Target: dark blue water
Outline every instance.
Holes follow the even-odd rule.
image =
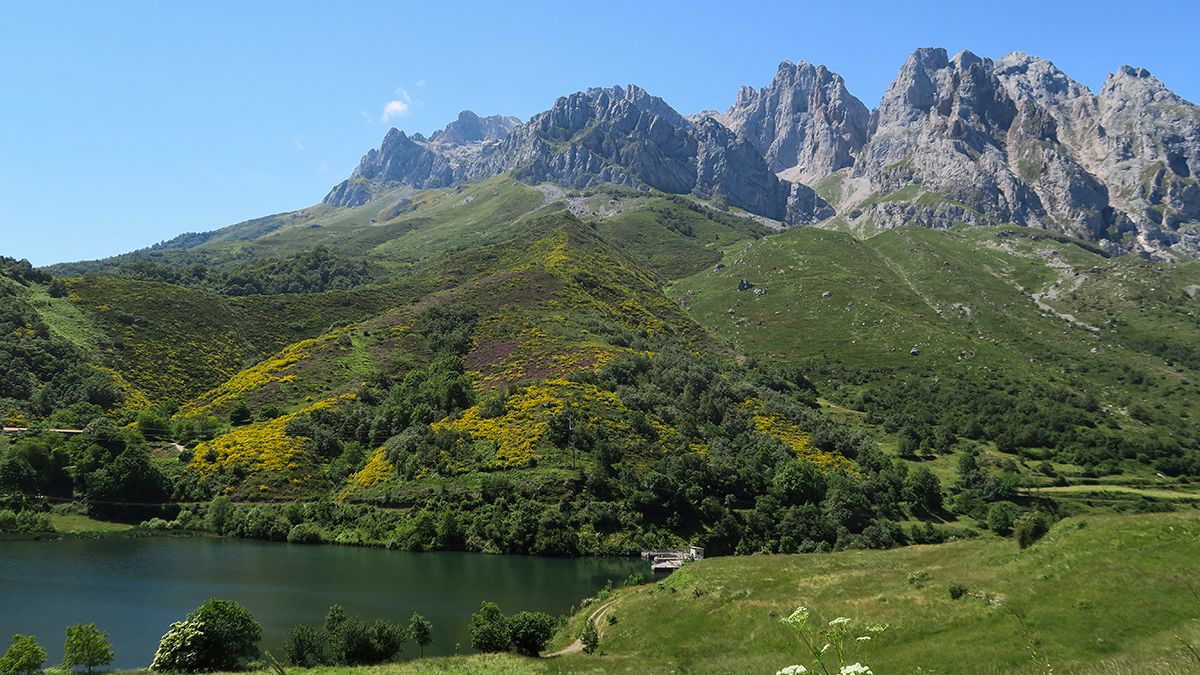
[[[290,624],[321,622],[330,604],[339,603],[351,614],[405,621],[417,610],[434,623],[434,642],[425,654],[453,654],[456,642],[469,651],[467,622],[483,600],[496,601],[504,611],[537,610],[560,615],[611,580],[616,583],[635,572],[649,573],[644,562],[636,559],[612,558],[561,559],[457,553],[417,553],[334,546],[307,546],[209,538],[113,538],[31,542],[0,542],[0,652],[13,633],[34,634],[50,654],[50,665],[61,661],[66,626],[89,622],[108,632],[116,653],[115,668],[147,667],[166,628],[211,597],[230,599],[245,605],[263,626],[263,647],[282,659],[282,644]],[[415,656],[416,646],[410,643],[407,654]]]

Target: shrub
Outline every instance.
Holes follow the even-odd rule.
[[[45,650],[36,640],[33,636],[26,636],[17,634],[12,636],[12,642],[9,647],[0,658],[0,673],[32,673],[41,669],[47,658],[47,654]]]
[[[352,666],[378,664],[394,660],[403,650],[409,636],[407,627],[381,619],[370,622],[357,617],[348,617],[337,623],[330,636],[330,653],[334,664]]]
[[[67,628],[63,665],[68,668],[83,667],[90,673],[94,668],[111,664],[114,658],[114,652],[108,640],[108,633],[99,631],[94,624],[81,624]]]
[[[958,583],[951,583],[948,588],[949,596],[952,600],[957,600],[962,598],[968,590],[966,586]]]
[[[284,647],[286,660],[291,664],[302,667],[311,667],[329,663],[329,634],[323,626],[316,626],[305,624],[297,624],[290,627]]]
[[[1016,519],[1021,513],[1021,509],[1016,505],[1009,502],[998,502],[990,506],[987,512],[987,523],[989,528],[998,535],[1005,536],[1011,533],[1013,524]]]
[[[1013,524],[1014,535],[1021,549],[1028,547],[1043,537],[1049,531],[1051,523],[1047,515],[1039,511],[1030,511],[1017,518]]]
[[[598,649],[600,640],[597,626],[590,617],[586,622],[583,628],[580,636],[583,652],[590,655]]]
[[[410,620],[409,629],[410,634],[420,647],[422,657],[424,647],[429,645],[432,641],[432,631],[433,627],[431,622],[421,614],[414,612]]]
[[[533,612],[523,611],[515,614],[508,620],[512,649],[521,655],[533,657],[537,657],[553,636],[557,622],[555,618],[543,612]]]
[[[471,618],[469,626],[472,646],[479,652],[499,652],[508,651],[512,644],[512,640],[508,620],[498,606],[491,602],[483,602],[480,609]]]
[[[931,576],[929,572],[925,570],[919,570],[906,575],[906,583],[917,588],[923,588],[926,582],[930,580]]]
[[[287,536],[288,543],[307,544],[316,544],[324,542],[324,535],[319,525],[309,522],[303,522],[292,527]]]
[[[151,670],[177,672],[205,672],[238,670],[248,660],[258,654],[257,644],[261,638],[261,627],[250,612],[236,602],[213,598],[206,602],[189,615],[184,621],[173,624],[162,639],[151,666]]]

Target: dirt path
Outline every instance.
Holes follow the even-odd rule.
[[[609,601],[596,609],[588,618],[596,624],[598,632],[601,630],[602,623],[600,620],[609,610],[625,596],[622,596]],[[577,638],[572,644],[565,648],[555,652],[543,655],[543,658],[552,658],[582,652],[583,646],[581,639]]]

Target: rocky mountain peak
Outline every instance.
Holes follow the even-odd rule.
[[[779,65],[772,83],[761,89],[742,86],[733,104],[722,118],[728,127],[749,141],[763,156],[772,170],[797,180],[815,180],[853,163],[855,155],[866,141],[870,115],[865,105],[849,93],[842,78],[822,65],[785,61]]]
[[[481,117],[468,110],[429,139],[391,129],[378,149],[368,152],[350,179],[337,186],[325,201],[340,205],[362,204],[381,188],[400,183],[423,189],[482,179],[507,171],[530,183],[549,182],[580,188],[609,183],[713,199],[788,224],[811,223],[834,213],[808,186],[841,171],[839,180],[825,184],[849,228],[871,231],[914,223],[938,228],[960,223],[987,225],[1010,223],[1053,230],[1096,241],[1113,252],[1134,251],[1163,258],[1200,256],[1200,109],[1176,95],[1145,69],[1122,66],[1094,94],[1046,59],[1015,51],[996,61],[965,50],[953,55],[937,47],[913,50],[873,113],[849,92],[843,79],[825,66],[801,61],[781,61],[770,83],[760,88],[742,86],[725,114],[706,112],[684,117],[663,100],[635,85],[591,88],[562,97],[524,125],[513,117]]]
[[[456,120],[447,125],[444,130],[434,132],[429,141],[433,143],[438,143],[450,145],[464,145],[486,141],[501,140],[507,137],[513,128],[521,123],[517,117],[495,115],[486,117],[481,117],[469,110],[461,111]]]

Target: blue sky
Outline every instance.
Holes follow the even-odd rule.
[[[765,85],[784,58],[825,64],[845,77],[852,92],[873,108],[908,53],[920,45],[964,49],[995,58],[1018,49],[1048,58],[1094,90],[1122,63],[1145,67],[1187,99],[1200,102],[1200,70],[1196,66],[1195,31],[1200,22],[1199,3],[1162,1],[1146,12],[1133,2],[1015,1],[983,3],[747,2],[471,3],[326,2],[207,2],[7,3],[0,34],[0,253],[41,264],[106,256],[155,243],[186,231],[200,231],[317,203],[392,126],[429,134],[467,107],[481,114],[513,114],[525,119],[549,106],[556,97],[592,85],[638,83],[684,112],[727,108],[740,84]]]

